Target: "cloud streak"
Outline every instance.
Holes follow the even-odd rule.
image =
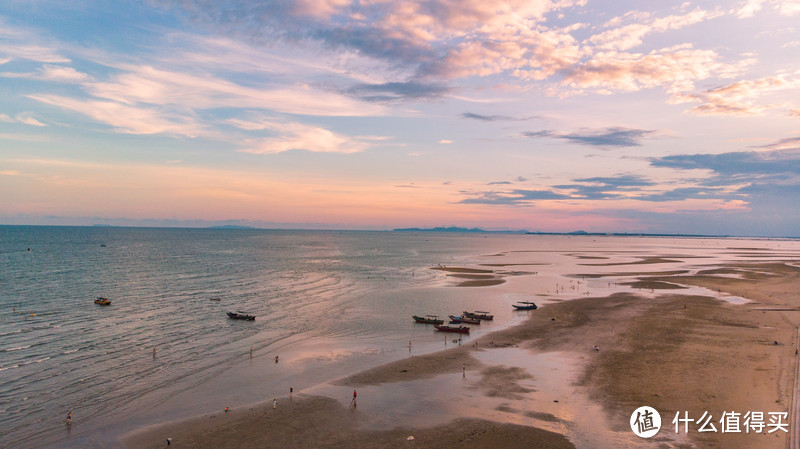
[[[593,130],[586,130],[570,133],[559,133],[547,130],[523,133],[524,137],[537,138],[555,138],[564,140],[582,145],[605,148],[624,147],[632,147],[641,146],[642,139],[651,138],[656,135],[656,131],[651,130],[635,129],[619,127],[610,127],[608,128]]]
[[[381,140],[377,137],[363,138],[353,138],[335,133],[327,129],[296,122],[288,123],[265,120],[256,121],[230,120],[230,122],[240,128],[248,130],[269,130],[277,135],[273,137],[256,139],[249,139],[245,141],[246,148],[239,150],[243,152],[257,154],[275,154],[293,150],[299,150],[311,152],[348,154],[361,152],[369,148],[371,144],[365,140]]]

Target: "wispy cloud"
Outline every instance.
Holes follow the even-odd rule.
[[[769,151],[746,151],[712,154],[672,155],[650,159],[650,165],[657,167],[663,167],[684,170],[709,170],[723,182],[727,180],[730,183],[745,181],[758,181],[767,178],[774,179],[778,177],[786,181],[792,180],[792,184],[800,184],[800,138],[789,138],[764,147],[769,148],[782,148]]]
[[[645,36],[651,33],[662,32],[679,29],[722,16],[725,12],[719,11],[708,11],[699,8],[682,15],[673,15],[662,17],[651,17],[651,13],[633,11],[605,23],[608,30],[591,36],[588,40],[602,51],[613,50],[627,50],[641,45]],[[621,23],[634,18],[635,22],[625,25]]]
[[[658,133],[653,130],[634,129],[619,127],[609,127],[609,128],[594,130],[583,130],[571,133],[559,133],[547,130],[523,133],[524,137],[539,138],[556,138],[566,140],[578,144],[599,147],[629,147],[640,146],[643,139],[654,137]]]
[[[465,204],[506,205],[531,205],[537,201],[544,200],[559,200],[570,199],[571,196],[562,194],[549,190],[535,190],[515,189],[507,192],[464,192],[464,195],[468,197],[463,199],[458,203]]]
[[[8,123],[15,123],[24,124],[32,126],[43,127],[48,125],[45,124],[40,122],[40,121],[28,114],[17,114],[14,118],[6,114],[0,114],[0,121]]]
[[[486,115],[469,112],[461,113],[461,118],[471,119],[475,120],[488,122],[497,121],[522,121],[529,120],[536,117],[525,117],[519,118],[510,116],[502,115]]]
[[[107,81],[87,83],[85,87],[93,96],[129,105],[139,103],[161,105],[178,105],[185,108],[201,109],[227,107],[266,109],[292,114],[335,116],[351,116],[380,115],[381,107],[353,100],[342,95],[317,89],[309,85],[297,85],[289,87],[250,87],[209,75],[203,76],[160,69],[152,66],[128,66],[126,72]]]
[[[419,99],[431,99],[440,97],[451,89],[441,84],[427,84],[416,82],[389,82],[380,84],[359,84],[348,89],[348,93],[352,94],[359,97],[364,100],[374,102],[387,102],[400,100]]]
[[[796,0],[779,0],[778,3],[779,12],[783,15],[789,16],[793,16],[800,13],[800,1]]]
[[[29,95],[29,98],[54,106],[78,112],[100,122],[110,125],[120,132],[132,134],[155,134],[160,133],[192,137],[206,134],[207,130],[193,119],[182,116],[170,116],[152,107],[138,107],[112,101],[82,100],[55,95]]]
[[[747,0],[747,2],[736,10],[735,11],[736,16],[740,18],[749,18],[754,16],[756,12],[760,11],[762,8],[764,3],[766,3],[766,0]]]
[[[780,104],[765,105],[756,103],[767,93],[800,88],[800,77],[794,76],[779,75],[750,80],[743,80],[696,94],[685,94],[674,97],[676,102],[697,102],[702,103],[689,111],[698,115],[736,115],[747,116],[760,115],[770,108],[781,107]]]
[[[60,49],[43,41],[35,32],[9,24],[0,17],[0,56],[0,61],[6,63],[12,60],[24,60],[45,63],[69,63],[70,59],[62,55]]]
[[[231,121],[241,128],[250,130],[261,129],[266,129],[276,133],[276,137],[256,139],[248,139],[245,144],[247,147],[239,151],[257,154],[274,154],[294,150],[300,150],[312,152],[337,153],[346,154],[357,153],[365,150],[371,146],[365,139],[353,138],[332,132],[326,129],[296,122],[286,123],[264,120],[256,122]]]
[[[565,77],[562,83],[581,92],[587,89],[592,89],[599,93],[632,92],[647,88],[664,87],[672,94],[694,90],[694,82],[717,76],[725,78],[741,72],[744,67],[753,64],[752,60],[746,59],[733,64],[722,62],[720,56],[714,50],[696,49],[689,43],[675,46],[651,51],[645,54],[635,54],[611,51],[598,53],[590,60],[585,63],[564,68]]]

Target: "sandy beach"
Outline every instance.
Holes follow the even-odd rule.
[[[598,447],[665,447],[785,448],[788,432],[724,433],[720,431],[722,412],[790,412],[796,360],[795,335],[800,319],[799,307],[800,268],[781,262],[764,263],[733,264],[694,274],[653,270],[639,276],[631,290],[602,297],[586,297],[548,304],[528,313],[523,323],[435,353],[410,357],[332,381],[329,390],[340,394],[333,398],[311,392],[296,392],[292,398],[280,398],[274,410],[272,401],[139,430],[122,438],[126,448],[163,448],[171,437],[171,447],[185,448],[310,447],[515,447],[538,448]],[[632,411],[646,404],[661,412],[662,428],[657,436],[647,441],[634,435],[629,424]],[[698,419],[705,411],[712,415],[717,432],[698,432],[696,423],[676,434],[672,421],[677,412]],[[683,294],[679,285],[702,287],[751,301],[739,305],[705,296]],[[492,280],[467,278],[484,286],[505,276],[489,270],[447,268],[451,274],[492,276]],[[346,391],[359,389],[359,408],[347,407]],[[670,259],[667,255],[642,259],[640,266]],[[603,274],[575,274],[600,279]]]

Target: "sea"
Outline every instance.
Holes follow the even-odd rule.
[[[495,320],[476,328],[465,341],[522,321],[528,313],[515,313],[510,304],[534,299],[538,304],[632,289],[621,282],[646,272],[667,271],[690,273],[711,269],[728,259],[749,263],[773,260],[795,263],[800,259],[800,241],[789,239],[744,239],[563,236],[427,232],[11,226],[0,226],[0,448],[116,448],[122,434],[151,425],[285,397],[291,388],[298,394],[337,378],[413,354],[435,351],[456,343],[426,325],[414,323],[411,315],[459,314],[464,310],[486,310],[495,313]],[[240,311],[257,316],[255,321],[229,320],[226,311]],[[701,289],[693,291],[733,302],[748,301]],[[496,285],[466,286],[493,276],[502,280]],[[467,267],[487,272],[456,273],[442,268]],[[93,303],[97,296],[111,299],[110,307]],[[586,273],[607,273],[600,279]],[[64,424],[70,411],[73,424]]]

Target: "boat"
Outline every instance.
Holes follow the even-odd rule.
[[[419,323],[432,324],[436,325],[439,324],[443,324],[444,322],[443,320],[439,319],[437,315],[426,315],[425,317],[421,317],[414,315],[412,315],[412,317],[415,321]]]
[[[524,301],[520,301],[516,304],[512,304],[512,306],[518,310],[534,310],[538,308],[538,306],[533,302]]]
[[[457,326],[441,325],[437,324],[433,326],[438,330],[444,332],[465,333],[469,333],[471,327],[467,326]]]
[[[244,312],[238,311],[240,312],[226,312],[228,316],[232,319],[247,320],[251,320],[251,321],[255,320],[255,316],[254,315],[250,315]]]
[[[102,305],[106,306],[111,305],[111,300],[110,300],[107,298],[101,297],[97,297],[94,301],[95,304]]]
[[[479,319],[469,318],[466,317],[449,315],[450,321],[451,319],[450,324],[457,324],[462,323],[467,324],[480,325],[481,321]]]
[[[221,298],[217,297],[214,297],[210,298],[210,301],[221,301]]]
[[[472,312],[464,311],[461,316],[474,319],[487,320],[493,320],[493,315],[489,314],[489,312],[483,311],[476,311]]]

